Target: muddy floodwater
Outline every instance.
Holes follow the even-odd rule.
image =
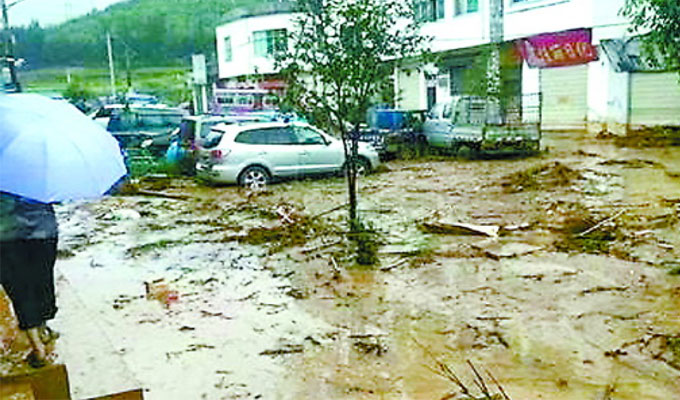
[[[387,162],[382,170],[360,180],[360,211],[379,263],[370,267],[356,264],[358,241],[347,239],[345,183],[340,177],[272,184],[265,192],[252,193],[232,186],[211,188],[188,179],[156,179],[138,183],[145,194],[116,195],[97,202],[61,205],[58,210],[61,236],[57,280],[60,311],[54,325],[62,334],[56,349],[58,361],[67,364],[74,399],[144,387],[146,399],[470,399],[474,398],[525,399],[680,399],[680,147],[626,149],[582,133],[547,133],[541,154],[526,157],[470,159],[441,156]],[[490,228],[490,235],[453,229],[458,224]]]

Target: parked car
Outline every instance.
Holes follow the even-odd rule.
[[[400,110],[388,108],[374,108],[369,111],[367,119],[368,125],[361,130],[359,140],[371,143],[378,151],[383,160],[397,153],[405,147],[415,148],[418,136],[422,134],[423,122],[425,118],[425,110]]]
[[[215,125],[222,123],[228,124],[254,122],[263,122],[260,116],[244,115],[221,115],[203,114],[201,115],[193,115],[184,117],[179,127],[175,129],[171,135],[171,141],[165,155],[166,159],[169,163],[180,164],[182,172],[192,176],[195,172],[195,168],[197,153],[202,146],[202,143]]]
[[[96,112],[92,117],[102,124],[106,123],[106,128],[118,141],[122,150],[144,147],[151,151],[156,156],[162,156],[170,145],[173,133],[186,113],[184,110],[161,105],[128,106],[122,105],[107,105]]]
[[[432,147],[454,151],[466,147],[473,152],[492,150],[539,150],[541,134],[539,123],[531,123],[523,122],[520,111],[508,111],[509,107],[503,108],[498,99],[473,96],[454,96],[451,101],[434,104],[423,125],[423,134],[418,138]]]
[[[261,187],[277,178],[292,178],[313,175],[339,173],[345,165],[344,147],[341,141],[307,123],[297,122],[290,123],[272,122],[271,123],[221,124],[215,126],[203,142],[196,167],[198,176],[212,182],[227,183],[234,183],[253,188]],[[366,173],[380,164],[378,153],[370,144],[359,142],[358,154],[359,173]]]

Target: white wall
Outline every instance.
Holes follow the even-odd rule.
[[[426,84],[423,72],[418,69],[415,65],[410,66],[406,66],[396,69],[395,74],[396,108],[400,109],[411,110],[426,109],[427,105],[427,100],[425,96],[426,90]]]
[[[592,4],[597,1],[608,3],[611,0],[536,0],[523,3],[514,3],[510,0],[505,0],[504,25],[505,41],[547,32],[555,32],[578,28],[588,27],[592,25]]]
[[[521,81],[522,89],[522,114],[523,122],[538,122],[540,119],[540,99],[539,95],[540,91],[540,70],[536,68],[530,68],[526,62],[522,62],[522,77]]]
[[[454,15],[454,0],[445,0],[444,18],[433,22],[429,22],[424,24],[421,30],[422,34],[433,38],[431,45],[431,50],[436,52],[476,46],[489,42],[488,0],[479,0],[479,11],[472,13],[458,15]]]
[[[510,40],[546,32],[555,32],[578,28],[593,28],[593,43],[598,44],[601,39],[619,38],[631,34],[627,33],[628,25],[627,20],[618,13],[625,3],[625,0],[534,0],[515,4],[512,0],[505,0],[505,39]]]
[[[265,57],[256,57],[254,53],[253,32],[263,30],[282,29],[293,30],[293,14],[287,13],[251,17],[237,20],[217,27],[216,32],[216,40],[219,78],[222,79],[245,75],[249,75],[257,73],[264,74],[275,72],[273,60]],[[225,37],[231,37],[232,62],[225,61],[224,52],[225,45],[224,41]]]
[[[589,129],[594,132],[598,132],[603,129],[616,133],[622,133],[622,129],[628,123],[630,89],[628,72],[615,72],[612,67],[606,55],[602,54],[600,60],[591,62],[588,67],[588,113]]]
[[[625,0],[592,0],[592,11],[593,19],[592,23],[593,29],[593,43],[598,44],[603,39],[619,38],[631,36],[631,32],[628,32],[629,25],[627,19],[619,15],[619,11],[625,3]]]

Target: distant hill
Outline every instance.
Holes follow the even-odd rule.
[[[215,54],[215,27],[223,21],[225,15],[237,9],[262,4],[264,0],[130,0],[110,6],[105,10],[92,13],[66,22],[58,26],[43,28],[36,24],[13,30],[17,39],[16,50],[17,57],[25,58],[30,69],[69,66],[99,67],[107,64],[106,31],[112,32],[114,51],[117,64],[125,63],[127,54],[133,67],[179,65],[188,63],[189,56],[194,53]]]

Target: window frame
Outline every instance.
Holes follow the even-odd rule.
[[[454,16],[459,16],[466,15],[479,12],[480,7],[479,6],[479,0],[454,0]],[[474,4],[474,8],[470,8],[472,4]],[[509,0],[512,1],[514,0]]]
[[[255,57],[270,57],[283,48],[285,49],[288,43],[288,33],[286,28],[278,28],[272,29],[253,31],[253,49]]]
[[[433,22],[444,19],[446,15],[445,8],[445,0],[414,0],[414,7],[416,16],[416,20],[427,23],[428,22]]]

